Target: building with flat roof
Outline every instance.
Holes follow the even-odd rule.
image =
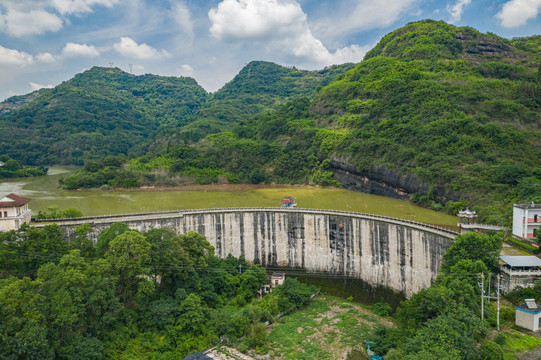
[[[541,306],[535,302],[535,299],[525,299],[525,304],[520,305],[515,307],[516,311],[516,317],[515,321],[516,325],[517,325],[532,331],[538,331],[541,327]]]
[[[513,204],[513,223],[512,232],[513,236],[523,239],[527,239],[534,240],[541,225],[541,204],[534,204],[533,202],[530,204]]]
[[[31,211],[28,207],[28,203],[32,200],[12,193],[0,199],[0,232],[4,232],[18,229],[23,223],[29,223],[31,219]]]
[[[535,282],[541,278],[541,259],[535,256],[500,256],[500,269],[502,273],[502,284],[504,293],[511,291],[518,286],[527,287],[534,286]]]

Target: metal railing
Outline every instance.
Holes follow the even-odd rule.
[[[104,215],[89,217],[58,219],[45,219],[33,222],[38,226],[55,223],[60,225],[62,223],[81,224],[89,222],[100,222],[100,220],[114,219],[131,218],[143,218],[165,217],[162,215],[170,215],[173,217],[178,217],[188,215],[210,213],[247,212],[256,212],[260,211],[269,212],[291,212],[336,215],[352,217],[356,217],[374,220],[380,220],[386,222],[391,223],[429,230],[434,230],[452,237],[458,235],[458,233],[449,229],[435,225],[381,215],[349,211],[320,209],[302,208],[260,207],[235,207],[231,208],[220,208],[198,209],[179,210],[124,214]]]

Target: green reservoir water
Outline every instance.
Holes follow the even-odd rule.
[[[234,207],[279,207],[283,196],[291,195],[297,198],[298,207],[340,210],[371,213],[439,225],[456,226],[457,221],[456,217],[419,207],[405,201],[374,195],[337,189],[327,189],[314,187],[278,186],[257,186],[251,187],[230,185],[221,191],[202,190],[198,191],[175,190],[167,191],[67,191],[58,189],[58,178],[69,176],[75,169],[59,167],[50,167],[48,176],[29,178],[3,180],[0,184],[0,197],[12,193],[31,198],[30,208],[36,213],[40,210],[44,210],[53,203],[64,209],[70,207],[79,209],[87,216],[188,209]]]

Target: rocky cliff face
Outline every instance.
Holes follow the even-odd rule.
[[[421,180],[416,174],[412,173],[402,174],[396,169],[389,168],[384,165],[373,166],[367,171],[357,171],[355,166],[346,159],[342,158],[333,158],[331,161],[331,169],[334,173],[334,177],[348,190],[358,191],[378,195],[401,199],[409,198],[412,194],[417,193],[427,194],[430,190],[428,185]],[[437,201],[444,202],[448,200],[458,201],[460,198],[460,194],[442,186],[436,188],[436,192],[435,197]]]

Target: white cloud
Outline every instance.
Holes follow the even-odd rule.
[[[224,38],[269,40],[267,39],[278,38],[291,33],[300,31],[306,26],[306,16],[300,6],[296,1],[284,0],[223,0],[217,8],[209,10],[209,17],[212,23],[210,31],[213,36],[219,39]]]
[[[505,27],[518,27],[525,24],[529,19],[536,18],[541,9],[541,0],[511,0],[504,4],[501,11],[495,17],[500,20],[501,25]]]
[[[419,17],[420,11],[415,12],[415,6],[421,0],[347,0],[336,4],[335,8],[329,9],[328,14],[315,21],[314,26],[314,32],[324,38],[333,40],[343,38],[343,36],[373,29],[389,27],[407,13],[414,11]]]
[[[53,88],[54,86],[50,84],[48,85],[44,85],[32,82],[29,82],[30,85],[32,89],[32,91],[36,91],[43,88]]]
[[[94,57],[100,55],[99,51],[92,45],[72,43],[67,43],[63,49],[61,53],[65,56],[81,56]]]
[[[357,62],[361,60],[367,50],[357,46],[351,46],[331,52],[325,47],[321,41],[314,36],[308,24],[306,15],[298,3],[293,0],[223,0],[217,7],[209,10],[209,17],[212,23],[210,31],[215,38],[233,41],[255,41],[265,46],[270,53],[280,56],[288,61],[310,67],[316,67],[351,61]]]
[[[185,33],[189,35],[193,35],[193,25],[191,17],[191,13],[188,7],[183,3],[177,3],[172,6],[172,15],[174,19],[180,26]]]
[[[458,1],[454,6],[450,7],[447,8],[447,10],[450,14],[450,22],[453,23],[460,22],[463,11],[463,8],[471,3],[471,0],[458,0]]]
[[[18,37],[39,34],[49,31],[57,31],[62,28],[62,20],[56,15],[39,8],[38,10],[33,10],[26,12],[15,10],[8,10],[5,15],[0,15],[5,23],[4,27],[4,31],[13,36]]]
[[[36,54],[36,60],[40,62],[47,63],[51,63],[55,61],[55,57],[51,54],[47,52],[43,53],[39,53],[37,56]]]
[[[25,52],[21,52],[13,49],[10,49],[0,46],[0,64],[7,65],[29,65],[34,63],[33,56]]]
[[[65,22],[69,22],[67,15],[79,14],[92,12],[94,6],[103,6],[111,8],[121,0],[14,0],[0,0],[0,32],[5,32],[15,37],[20,37],[32,35],[38,35],[50,31],[54,32],[60,30]]]
[[[78,14],[83,13],[92,12],[92,6],[97,5],[101,5],[110,8],[117,4],[120,1],[116,0],[52,0],[52,5],[62,14]]]
[[[128,37],[121,37],[120,42],[114,44],[114,49],[119,53],[127,57],[139,59],[153,59],[166,57],[170,56],[168,52],[164,50],[158,50],[144,43],[139,45],[132,39]]]
[[[176,71],[182,76],[189,77],[193,77],[194,71],[194,69],[188,64],[184,64]]]

